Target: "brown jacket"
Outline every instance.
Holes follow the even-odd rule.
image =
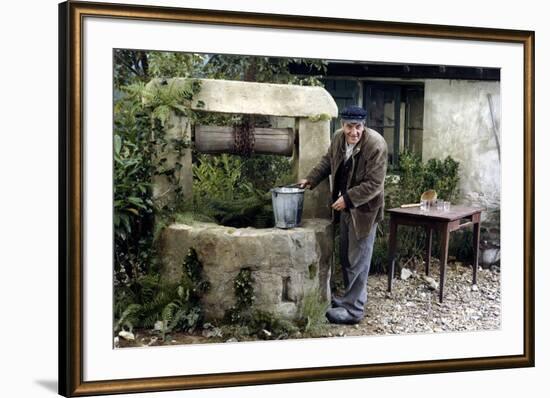
[[[361,140],[355,146],[352,156],[352,167],[347,184],[347,195],[353,204],[353,208],[349,209],[356,233],[358,239],[366,237],[371,230],[374,223],[382,220],[384,211],[384,183],[387,165],[387,145],[384,138],[374,130],[365,127]],[[345,158],[345,137],[342,129],[335,132],[335,133],[328,151],[306,177],[312,189],[331,174],[333,179],[338,168]],[[337,192],[332,192],[333,203],[336,199]]]

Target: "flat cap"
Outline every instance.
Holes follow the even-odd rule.
[[[367,117],[367,112],[361,107],[353,105],[354,106],[347,106],[340,112],[340,116],[341,120],[346,122],[353,123],[365,122]]]

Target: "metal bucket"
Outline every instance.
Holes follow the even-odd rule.
[[[278,187],[272,189],[272,200],[275,224],[277,228],[287,229],[297,227],[301,222],[305,189],[289,187]]]

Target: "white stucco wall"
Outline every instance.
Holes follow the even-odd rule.
[[[501,143],[500,130],[500,82],[452,80],[434,80],[425,80],[423,151],[423,159],[437,158],[442,159],[449,155],[460,162],[460,202],[487,207],[489,219],[496,221],[500,205],[501,173],[498,144],[495,136],[488,95],[492,97],[494,121],[499,142]]]

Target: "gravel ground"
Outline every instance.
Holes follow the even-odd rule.
[[[426,278],[423,267],[418,267],[418,271],[413,268],[409,279],[403,280],[399,277],[394,279],[392,293],[387,293],[387,275],[373,275],[368,278],[368,298],[366,316],[360,324],[351,326],[331,325],[327,335],[376,335],[491,330],[499,329],[501,324],[500,287],[500,273],[498,268],[488,269],[479,268],[476,286],[472,285],[472,269],[457,262],[447,265],[444,301],[439,304],[439,265],[437,259],[432,263],[430,271],[431,280]]]
[[[472,270],[458,262],[448,263],[444,302],[439,304],[439,267],[438,260],[434,258],[430,272],[430,278],[425,277],[423,266],[407,270],[411,273],[405,280],[399,274],[393,283],[392,293],[387,293],[387,275],[370,275],[368,283],[368,300],[365,318],[357,325],[330,325],[317,337],[334,337],[376,335],[385,335],[492,330],[500,329],[501,322],[500,283],[500,272],[498,268],[488,269],[479,268],[477,285],[472,285]],[[122,338],[116,340],[116,347],[126,347],[207,343],[226,341],[223,336],[212,338],[198,334],[173,333],[169,341],[162,342],[150,330],[135,331],[135,340],[127,341]],[[292,338],[304,338],[299,333]]]

